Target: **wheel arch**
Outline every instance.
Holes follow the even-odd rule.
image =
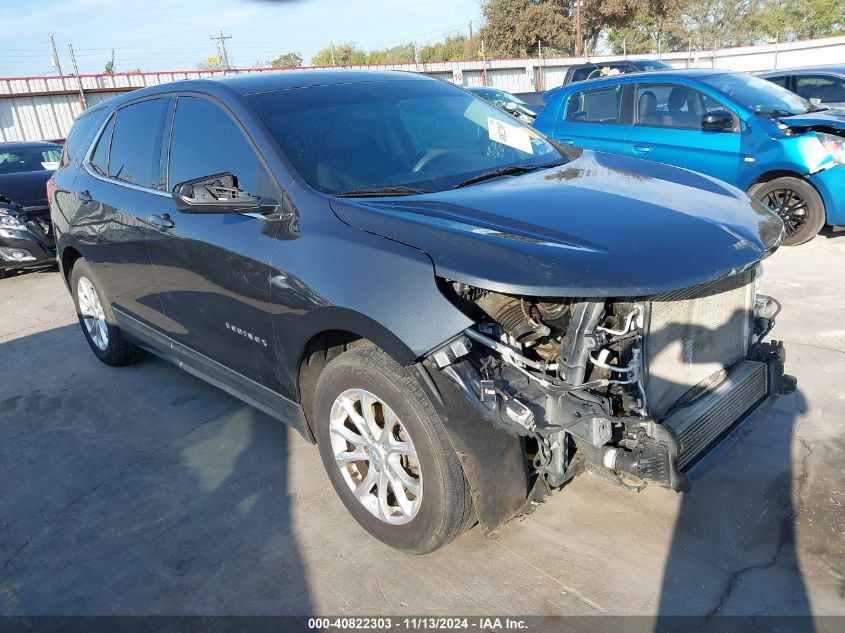
[[[395,334],[371,318],[351,310],[335,307],[321,309],[311,316],[312,330],[304,337],[298,356],[295,378],[295,393],[301,406],[305,421],[313,436],[313,410],[314,390],[317,380],[325,367],[332,359],[349,348],[370,343],[378,347],[401,365],[408,367],[421,358]]]
[[[65,285],[70,289],[70,277],[74,264],[83,257],[80,251],[73,246],[69,245],[61,250],[61,252],[57,258]]]

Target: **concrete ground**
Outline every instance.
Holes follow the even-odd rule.
[[[153,357],[119,370],[98,363],[85,344],[67,293],[56,271],[28,273],[0,281],[0,614],[748,614],[845,614],[845,387],[845,300],[841,290],[845,237],[821,236],[806,246],[782,249],[766,262],[765,291],[780,298],[784,308],[773,336],[788,342],[788,371],[798,377],[799,391],[769,403],[696,470],[692,491],[682,496],[653,486],[636,495],[584,476],[554,495],[532,515],[505,526],[494,539],[472,530],[441,551],[420,558],[396,553],[372,539],[351,520],[331,488],[315,448],[274,420]]]

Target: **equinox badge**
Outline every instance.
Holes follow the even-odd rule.
[[[269,347],[266,339],[257,336],[247,331],[228,322],[225,322],[225,327],[230,330],[256,343],[265,347]]]

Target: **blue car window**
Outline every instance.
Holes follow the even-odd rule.
[[[621,122],[622,86],[618,85],[582,91],[571,95],[567,104],[565,115],[566,121],[608,123],[617,124]]]
[[[680,129],[701,129],[702,116],[709,112],[727,109],[721,103],[702,93],[686,86],[669,84],[641,84],[637,86],[635,102],[635,125],[664,127]]]

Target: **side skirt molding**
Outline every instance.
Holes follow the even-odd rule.
[[[316,443],[304,420],[299,404],[165,335],[124,312],[119,308],[113,307],[118,327],[138,345],[196,377],[220,389],[278,420],[293,427],[309,442]]]

